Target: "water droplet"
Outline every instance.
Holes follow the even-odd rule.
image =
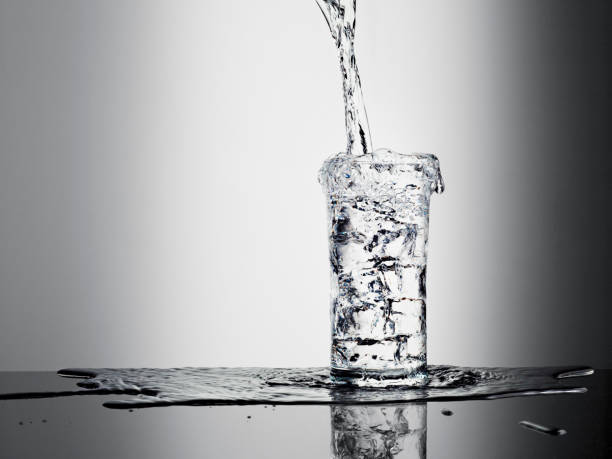
[[[554,427],[550,427],[523,420],[518,424],[527,429],[540,433],[552,436],[564,436],[568,432],[564,429]]]

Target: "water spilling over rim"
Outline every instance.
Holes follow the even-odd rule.
[[[408,187],[418,186],[422,183],[429,187],[433,192],[442,193],[445,187],[441,172],[439,161],[435,154],[420,153],[404,154],[384,148],[377,150],[370,154],[356,155],[343,152],[330,156],[324,163],[319,173],[319,181],[325,190],[334,194],[387,194]]]

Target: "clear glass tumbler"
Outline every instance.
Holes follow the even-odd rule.
[[[387,150],[378,150],[371,154],[356,156],[341,153],[330,158],[323,165],[319,178],[328,199],[328,220],[331,273],[331,319],[332,325],[331,376],[334,381],[366,386],[391,384],[420,386],[427,382],[426,333],[426,265],[430,198],[432,193],[444,191],[437,157],[429,154],[404,155]]]

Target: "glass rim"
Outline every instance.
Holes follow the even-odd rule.
[[[384,158],[376,158],[371,154],[356,156],[347,153],[347,152],[342,151],[335,155],[329,158],[329,160],[338,159],[339,157],[348,162],[363,164],[399,165],[422,165],[431,162],[438,167],[439,159],[435,154],[431,153],[414,152],[406,154],[396,153],[401,157],[401,161],[395,161]],[[392,151],[387,149],[377,149],[380,150]]]

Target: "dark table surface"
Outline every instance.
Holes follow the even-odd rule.
[[[92,395],[33,399],[0,400],[0,458],[325,458],[329,457],[448,458],[612,458],[612,370],[599,370],[592,376],[575,380],[589,389],[587,393],[521,397],[487,401],[431,402],[423,404],[363,407],[297,406],[235,406],[151,408],[129,411],[104,408],[102,402],[113,397]],[[73,390],[76,381],[58,377],[54,372],[0,372],[0,393]],[[553,436],[533,431],[518,424],[523,420],[566,430],[566,435]],[[376,427],[377,418],[386,422],[386,430]],[[355,452],[360,449],[370,453],[360,456]],[[443,409],[453,411],[451,416],[442,414]]]

